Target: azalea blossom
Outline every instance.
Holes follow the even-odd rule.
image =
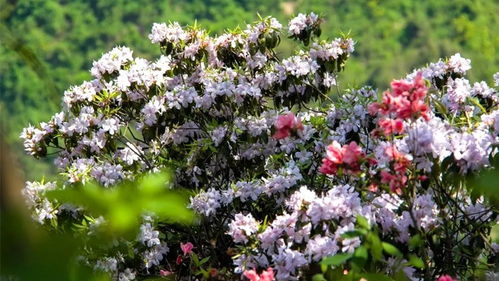
[[[267,270],[262,271],[262,272],[259,276],[255,270],[248,270],[243,273],[243,275],[251,281],[271,281],[275,280],[274,273],[273,269],[269,267]]]
[[[184,256],[189,255],[191,252],[192,254],[192,249],[194,248],[193,244],[190,242],[188,242],[184,244],[182,243],[180,243],[180,246]]]
[[[295,114],[291,112],[287,114],[279,116],[275,124],[276,131],[273,137],[278,140],[283,139],[288,137],[293,133],[291,132],[295,132],[299,130],[303,130],[303,125],[299,119],[294,115]]]

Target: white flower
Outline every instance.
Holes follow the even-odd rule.
[[[478,129],[470,133],[466,132],[462,133],[454,133],[449,138],[451,141],[453,154],[459,166],[461,166],[461,171],[465,172],[469,170],[475,170],[480,167],[487,165],[489,162],[488,158],[492,148],[493,138],[487,131]]]
[[[102,165],[94,166],[91,172],[92,177],[98,181],[102,184],[107,187],[118,183],[123,177],[124,179],[123,168],[120,164],[114,165],[109,163],[105,163]]]
[[[117,157],[124,161],[126,164],[131,165],[141,159],[140,156],[143,153],[141,148],[130,143],[127,143],[127,147],[124,148],[120,150],[116,153]]]
[[[106,119],[101,122],[101,129],[103,132],[107,132],[111,135],[113,135],[119,130],[120,124],[119,120],[115,118],[108,118],[110,119]]]
[[[240,213],[237,213],[234,218],[229,224],[229,231],[226,233],[233,237],[233,241],[236,243],[244,243],[248,242],[248,237],[255,233],[258,229],[259,225],[257,221],[253,217],[251,214],[244,215]]]
[[[188,34],[183,30],[179,23],[175,22],[174,23],[167,25],[164,23],[154,23],[150,35],[149,33],[149,38],[152,43],[160,43],[164,41],[173,43],[177,43],[180,41],[184,41],[188,38]]]
[[[462,108],[462,104],[465,102],[467,97],[471,96],[471,87],[468,80],[463,78],[457,78],[454,80],[450,79],[447,86],[448,86],[447,93],[444,95],[443,100],[444,103],[451,111],[456,112]]]
[[[499,87],[499,72],[498,72],[493,75],[494,83],[496,87]]]
[[[96,269],[101,270],[107,272],[114,272],[117,270],[118,266],[118,261],[114,258],[108,257],[97,261],[94,267]]]
[[[319,261],[323,258],[332,255],[336,254],[338,252],[339,248],[335,240],[330,237],[326,236],[317,235],[308,241],[305,253],[310,256],[313,261]]]
[[[125,47],[116,47],[109,52],[105,54],[97,61],[93,61],[93,66],[91,70],[92,75],[96,78],[100,79],[103,75],[112,73],[121,69],[122,66],[133,60],[132,52],[129,48]]]
[[[473,95],[478,96],[480,96],[486,98],[490,97],[490,98],[494,99],[494,94],[496,94],[497,93],[493,90],[495,89],[490,88],[485,81],[480,81],[482,82],[476,82],[474,83],[472,91]]]
[[[135,280],[136,274],[134,271],[129,268],[126,268],[124,272],[120,272],[118,276],[118,281],[130,281]]]
[[[319,19],[317,15],[313,13],[311,13],[307,15],[300,13],[299,15],[289,21],[288,28],[288,33],[291,35],[298,35],[307,27],[315,25],[318,20]]]
[[[225,136],[227,131],[227,127],[223,126],[221,126],[216,128],[210,133],[210,134],[215,146],[219,146]]]
[[[412,214],[420,227],[426,231],[428,231],[439,225],[438,210],[436,205],[432,198],[432,194],[425,194],[417,197],[414,201],[413,209]]]
[[[297,191],[291,195],[289,199],[286,202],[286,206],[292,211],[300,211],[305,209],[313,202],[317,200],[317,196],[315,192],[309,190],[306,186],[302,186],[299,191]]]
[[[451,71],[464,75],[470,68],[471,70],[471,60],[467,59],[461,57],[460,53],[455,54],[449,58],[448,65]]]
[[[154,247],[152,246],[160,245],[161,243],[159,239],[159,231],[153,229],[152,224],[148,222],[141,225],[138,240],[148,247]]]
[[[154,125],[157,121],[157,115],[155,114],[160,114],[164,112],[166,109],[164,105],[163,100],[161,97],[155,96],[151,98],[151,100],[146,104],[145,104],[141,111],[142,114],[144,119],[144,123],[149,126],[150,126]]]
[[[263,187],[257,184],[258,183],[240,181],[236,183],[236,190],[235,195],[243,202],[247,201],[250,197],[253,201],[257,200],[258,196],[262,193],[263,193]]]
[[[304,76],[308,74],[313,73],[319,68],[319,66],[316,61],[310,58],[299,56],[293,56],[289,58],[282,61],[282,63],[284,67],[290,74],[295,76],[297,77]]]
[[[274,260],[275,265],[274,269],[277,270],[276,279],[279,280],[287,280],[293,277],[298,269],[308,263],[303,254],[298,251],[287,248],[284,249],[279,249],[279,253],[272,256],[273,262]]]
[[[215,214],[217,209],[221,207],[221,195],[220,191],[210,188],[209,190],[201,192],[194,197],[190,197],[190,207],[197,212],[204,215],[208,217]]]
[[[303,29],[307,26],[307,18],[305,14],[300,13],[295,18],[291,19],[288,25],[288,31],[290,35],[299,35]]]
[[[159,245],[157,245],[152,248],[145,251],[143,255],[145,266],[147,269],[155,265],[158,266],[163,259],[163,256],[167,254],[169,251],[169,249],[164,242]]]

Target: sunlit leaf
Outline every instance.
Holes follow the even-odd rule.
[[[415,267],[420,268],[424,268],[424,264],[423,260],[415,255],[410,255],[409,258],[409,264],[410,264]]]
[[[389,254],[398,257],[403,257],[403,255],[400,251],[400,250],[396,248],[396,247],[391,244],[386,242],[382,242],[382,246],[384,251]]]
[[[324,265],[332,266],[336,266],[342,264],[352,257],[354,255],[350,253],[342,253],[336,255],[324,258],[320,263]]]

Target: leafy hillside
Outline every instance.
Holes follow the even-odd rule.
[[[343,82],[352,85],[371,84],[385,89],[388,81],[424,63],[459,52],[474,62],[470,78],[491,81],[492,71],[499,66],[498,50],[499,46],[499,2],[487,0],[426,1],[392,0],[380,1],[368,0],[357,1],[335,0],[291,1],[268,0],[246,1],[242,0],[134,1],[116,0],[88,1],[80,0],[72,1],[56,0],[46,1],[24,0],[14,1],[0,0],[0,116],[3,122],[2,134],[22,157],[18,136],[23,126],[47,119],[59,106],[63,91],[71,85],[90,78],[89,70],[93,61],[115,45],[126,45],[132,48],[136,54],[151,58],[159,53],[155,46],[148,41],[147,37],[153,22],[176,21],[186,25],[196,19],[198,23],[215,33],[234,26],[243,21],[250,22],[257,18],[257,13],[274,16],[283,21],[295,13],[314,11],[325,17],[323,38],[332,37],[342,32],[349,33],[357,42],[355,54],[342,78]],[[31,167],[28,178],[49,172],[45,165],[35,166],[28,158],[23,158],[23,165]],[[281,52],[290,52],[285,46]]]

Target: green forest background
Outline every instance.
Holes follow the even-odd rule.
[[[18,137],[24,126],[46,120],[59,109],[63,92],[71,85],[90,79],[89,70],[93,61],[116,45],[126,45],[134,50],[134,55],[153,58],[159,54],[157,47],[149,42],[147,36],[154,22],[178,21],[185,25],[196,22],[216,34],[227,28],[242,27],[256,19],[258,13],[263,16],[271,15],[278,18],[283,24],[291,17],[301,12],[316,12],[325,18],[322,38],[333,38],[342,32],[349,33],[357,43],[354,57],[349,62],[340,80],[344,86],[352,86],[370,84],[383,90],[393,78],[399,78],[414,68],[457,52],[472,60],[471,79],[492,82],[492,74],[499,71],[499,0],[429,0],[314,0],[310,1],[248,0],[143,0],[139,1],[123,0],[20,0],[16,1],[0,0],[0,139],[4,152],[8,149],[15,158],[19,160],[26,179],[31,180],[54,173],[50,160],[41,162],[24,155],[22,144]],[[284,43],[280,50],[283,55],[291,51],[291,45]]]

